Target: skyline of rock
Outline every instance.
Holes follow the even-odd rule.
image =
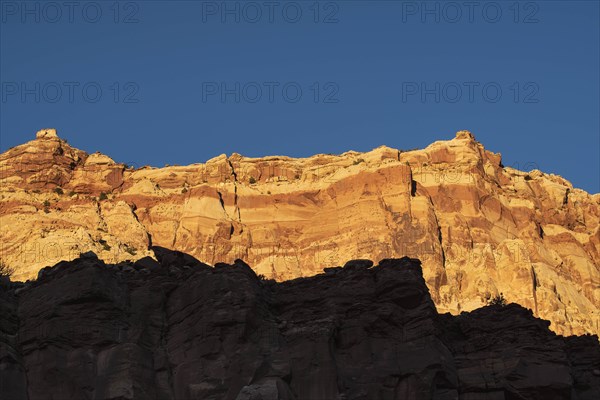
[[[181,166],[130,168],[100,153],[88,154],[67,144],[51,128],[39,131],[34,140],[8,150],[0,156],[1,260],[16,269],[15,279],[34,279],[39,269],[64,259],[70,260],[87,251],[93,251],[109,263],[149,256],[151,244],[186,252],[207,263],[245,259],[260,275],[281,280],[313,275],[351,258],[386,258],[408,256],[422,259],[424,276],[439,311],[455,313],[475,309],[499,293],[533,311],[535,315],[550,320],[553,331],[566,334],[600,333],[600,241],[599,234],[600,196],[577,189],[561,177],[536,170],[526,172],[503,166],[500,155],[485,149],[468,131],[460,131],[453,140],[438,141],[421,150],[402,151],[383,146],[366,153],[349,151],[340,155],[321,154],[301,159],[279,156],[251,158],[237,154],[221,155],[203,163]]]

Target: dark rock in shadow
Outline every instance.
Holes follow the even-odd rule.
[[[151,249],[154,253],[157,259],[162,266],[166,268],[175,267],[184,267],[186,266],[203,269],[210,269],[210,266],[201,262],[194,257],[188,254],[178,251],[170,250],[166,248],[158,246],[152,246]]]
[[[407,258],[381,260],[375,267],[370,260],[353,260],[340,267],[327,269],[325,274],[278,283],[263,280],[241,259],[231,264],[219,263],[213,268],[184,253],[153,246],[157,261],[147,257],[132,263],[108,265],[90,255],[40,271],[40,278],[33,283],[0,283],[0,399],[76,399],[269,400],[532,399],[600,399],[600,347],[596,336],[560,337],[548,330],[548,322],[535,318],[530,311],[516,304],[490,306],[457,316],[437,313],[424,281],[419,260]]]

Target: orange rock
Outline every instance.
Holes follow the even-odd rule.
[[[16,279],[33,279],[39,269],[90,250],[110,263],[149,256],[149,244],[185,251],[210,264],[245,259],[259,274],[280,280],[312,275],[350,259],[378,259],[407,256],[421,258],[425,277],[439,311],[457,313],[479,307],[498,293],[534,311],[535,315],[552,321],[551,329],[562,334],[600,333],[600,249],[599,216],[600,194],[592,195],[573,187],[566,179],[535,170],[528,173],[502,166],[500,155],[488,151],[467,131],[458,132],[453,140],[435,142],[423,150],[401,151],[382,146],[367,153],[349,152],[336,156],[319,154],[302,160],[280,156],[249,159],[238,154],[217,156],[203,164],[154,168],[129,169],[102,154],[88,154],[69,145],[51,129],[43,129],[34,140],[0,154],[1,261],[17,269]]]

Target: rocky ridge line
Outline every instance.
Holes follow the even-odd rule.
[[[284,157],[247,158],[237,154],[218,156],[201,165],[131,168],[100,153],[89,154],[76,149],[58,137],[53,129],[40,130],[36,139],[0,154],[0,260],[18,270],[14,278],[23,280],[35,277],[40,269],[64,259],[74,259],[82,252],[93,251],[108,263],[151,256],[150,245],[179,249],[209,264],[245,259],[259,274],[279,280],[315,275],[350,258],[390,258],[408,255],[422,260],[425,279],[438,309],[456,314],[480,307],[499,293],[550,321],[553,331],[564,334],[600,333],[600,194],[590,194],[575,188],[563,178],[534,169],[527,172],[504,166],[500,155],[487,150],[467,131],[458,132],[453,140],[435,142],[423,150],[402,151],[382,146],[368,153],[348,152],[341,155],[318,155],[303,159]]]

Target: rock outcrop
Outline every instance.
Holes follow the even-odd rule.
[[[533,317],[532,312],[516,304],[487,307],[456,316],[438,314],[426,286],[418,259],[384,259],[375,266],[363,260],[349,263],[316,276],[279,283],[259,277],[242,261],[210,267],[185,254],[155,247],[156,257],[108,266],[91,252],[75,260],[41,270],[39,280],[25,283],[0,282],[0,398],[13,400],[150,399],[254,400],[513,399],[600,399],[600,347],[596,336],[561,337],[548,330],[549,322]]]
[[[238,154],[218,156],[200,165],[132,168],[101,154],[88,154],[70,146],[52,130],[45,129],[32,141],[0,154],[0,259],[17,270],[14,278],[24,280],[34,277],[41,268],[63,260],[72,260],[82,252],[93,251],[108,263],[153,256],[148,247],[157,245],[184,251],[207,263],[231,262],[239,258],[251,264],[257,273],[279,281],[315,275],[348,259],[373,258],[378,259],[411,256],[422,260],[425,279],[438,310],[455,314],[480,307],[499,293],[551,322],[551,329],[560,334],[600,333],[600,194],[590,194],[575,188],[563,178],[535,170],[526,172],[503,166],[500,155],[487,150],[467,131],[458,132],[453,140],[435,142],[423,150],[404,151],[381,147],[366,153],[348,152],[341,155],[317,155],[303,160],[286,157],[247,158]]]

